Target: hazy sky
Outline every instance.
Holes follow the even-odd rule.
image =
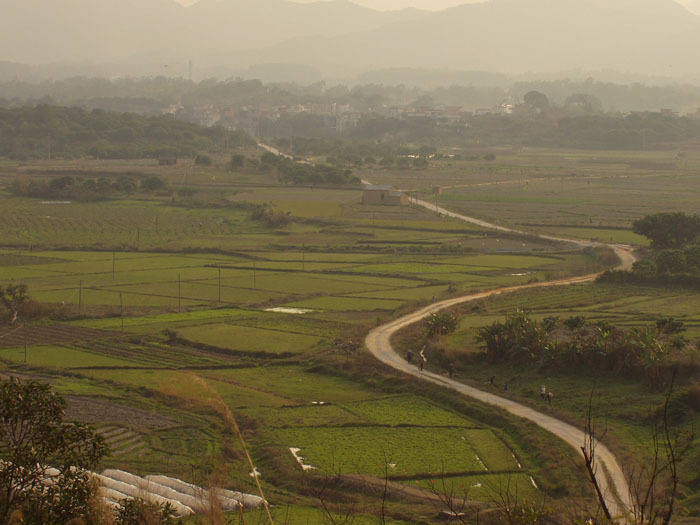
[[[480,0],[352,0],[354,3],[379,10],[385,10],[400,9],[408,7],[413,7],[428,10],[440,10],[466,3],[473,3]],[[293,0],[302,3],[307,3],[316,0]]]
[[[428,10],[439,10],[467,3],[474,3],[481,0],[352,0],[354,3],[378,10],[388,10],[399,9],[409,7],[413,7]],[[181,4],[188,5],[195,3],[197,0],[178,0]],[[301,3],[308,3],[320,0],[292,0]]]
[[[486,0],[350,0],[355,3],[378,10],[392,10],[413,7],[426,10],[440,10],[466,3],[477,3]],[[700,14],[700,0],[675,0],[679,3],[685,6],[693,5],[691,9]],[[176,0],[185,5],[189,5],[194,3],[198,0]],[[291,0],[296,2],[303,3],[316,2],[320,0]]]

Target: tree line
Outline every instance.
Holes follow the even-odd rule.
[[[647,216],[634,222],[633,226],[634,232],[645,236],[651,240],[651,251],[642,259],[634,264],[631,271],[608,271],[599,278],[604,282],[622,282],[656,284],[674,284],[684,286],[700,287],[700,215],[689,215],[679,212],[667,212]]]
[[[313,164],[299,161],[284,157],[266,151],[255,164],[258,169],[263,172],[275,170],[280,181],[288,184],[310,186],[324,185],[337,186],[357,186],[361,184],[360,179],[354,176],[351,170],[327,164]],[[246,160],[239,155],[233,155],[231,162],[232,169],[241,168]]]
[[[205,127],[189,123],[169,115],[143,116],[133,113],[111,113],[100,110],[87,111],[76,107],[59,107],[42,104],[37,106],[12,109],[0,109],[0,156],[19,160],[55,157],[71,158],[84,157],[127,159],[184,156],[193,157],[202,150],[223,151],[228,147],[255,144],[248,136],[241,132],[230,132],[221,127]]]
[[[10,193],[16,196],[57,200],[98,201],[129,196],[139,191],[143,193],[151,193],[167,191],[167,184],[163,179],[155,175],[140,179],[121,174],[115,181],[104,177],[92,178],[65,176],[53,178],[48,181],[20,178],[13,180],[9,187]]]
[[[487,360],[494,363],[515,363],[535,365],[545,369],[582,369],[589,372],[608,371],[619,374],[645,378],[650,386],[657,387],[661,385],[674,354],[684,349],[689,342],[682,335],[685,330],[684,323],[673,318],[659,317],[654,324],[628,329],[616,327],[604,321],[592,322],[581,316],[575,316],[562,320],[557,317],[548,317],[540,321],[533,318],[526,311],[518,309],[501,320],[478,329],[476,340],[483,345]]]
[[[497,105],[506,100],[518,100],[531,91],[543,92],[556,106],[578,110],[577,95],[584,95],[596,101],[594,106],[602,110],[622,112],[656,110],[662,107],[674,108],[683,112],[696,110],[700,105],[700,87],[686,84],[646,85],[632,78],[611,82],[598,81],[591,78],[584,80],[553,80],[513,81],[500,75],[478,75],[472,72],[470,78],[460,79],[445,76],[439,81],[435,71],[414,71],[419,77],[396,70],[364,75],[355,85],[331,85],[321,82],[305,85],[289,82],[262,82],[256,79],[204,80],[196,82],[181,78],[151,77],[114,79],[79,77],[41,82],[32,82],[13,79],[0,83],[0,108],[12,105],[45,103],[60,105],[76,105],[87,109],[154,114],[160,114],[170,106],[180,103],[186,107],[213,105],[219,107],[246,106],[256,104],[284,105],[306,103],[327,103],[348,104],[359,110],[402,104],[406,101],[457,106],[462,106],[469,110]],[[429,82],[420,82],[422,76]]]

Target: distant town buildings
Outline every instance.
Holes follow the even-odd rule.
[[[423,119],[433,120],[439,124],[449,124],[458,123],[463,121],[471,114],[463,112],[461,106],[447,106],[440,105],[436,106],[421,106],[417,107],[409,106],[395,106],[389,109],[389,115],[400,120]]]
[[[441,126],[470,126],[470,122],[475,118],[491,115],[509,116],[518,119],[528,119],[540,117],[544,114],[543,110],[509,96],[493,107],[481,107],[469,111],[460,106],[448,106],[444,105],[422,106],[409,104],[375,108],[371,110],[360,110],[350,105],[333,102],[325,103],[299,103],[283,105],[276,105],[265,103],[220,107],[210,104],[192,107],[185,107],[180,104],[169,106],[164,112],[171,114],[176,114],[186,120],[206,126],[220,125],[227,128],[243,131],[254,137],[264,134],[264,126],[285,119],[305,114],[317,117],[316,126],[320,122],[322,127],[339,133],[343,133],[358,126],[362,119],[372,115],[389,117],[405,122],[424,120],[432,121]],[[573,101],[566,108],[553,106],[546,111],[549,117],[561,116],[572,111],[585,109],[581,103]],[[677,111],[664,108],[657,112],[641,111],[627,113],[631,115],[645,115],[657,113],[667,117],[680,117]],[[689,117],[700,118],[700,109]]]

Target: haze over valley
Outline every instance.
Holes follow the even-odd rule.
[[[700,518],[700,61],[700,0],[0,0],[0,524],[115,525],[437,525],[447,523],[475,525],[694,525]]]

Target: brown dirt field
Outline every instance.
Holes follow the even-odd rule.
[[[126,333],[79,327],[68,326],[59,324],[52,324],[50,325],[27,326],[26,332],[28,345],[52,344],[67,343],[79,341],[89,341],[111,339],[124,337]],[[7,348],[20,347],[24,345],[25,338],[25,334],[23,326],[4,326],[0,328],[0,348]]]
[[[78,421],[94,425],[107,423],[135,429],[161,429],[174,426],[176,422],[155,412],[126,406],[102,399],[97,399],[92,397],[74,396],[69,395],[65,397],[67,402],[66,415],[66,420]]]

